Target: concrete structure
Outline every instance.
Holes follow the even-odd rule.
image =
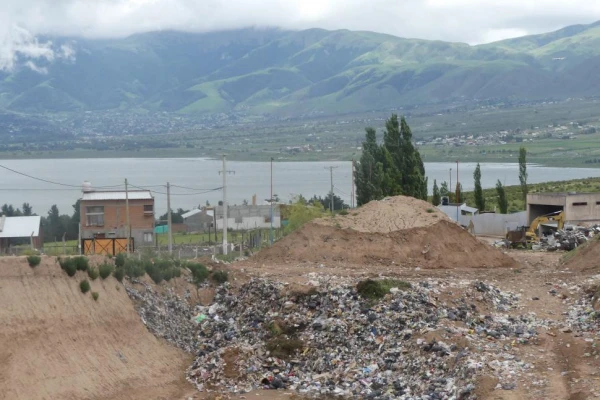
[[[437,207],[439,209],[447,215],[451,220],[456,221],[457,219],[457,207],[458,209],[458,213],[459,217],[467,215],[478,215],[478,209],[470,207],[463,203],[464,204],[457,204],[441,205]]]
[[[271,205],[243,205],[241,206],[229,206],[227,211],[228,217],[228,228],[234,230],[245,230],[270,228],[271,224],[270,219]],[[281,221],[280,210],[278,205],[273,205],[273,228],[281,228]],[[223,206],[216,206],[216,215],[217,229],[223,229]]]
[[[509,214],[488,213],[473,215],[463,215],[459,217],[459,224],[467,227],[472,226],[472,233],[476,235],[501,237],[505,237],[507,231],[517,229],[518,227],[527,225],[526,212],[521,212]]]
[[[80,204],[80,225],[81,239],[112,239],[127,238],[126,201],[126,191],[94,191],[89,186],[84,188]],[[129,213],[131,237],[135,248],[154,245],[154,199],[150,191],[144,190],[136,190],[127,192],[129,207]]]
[[[43,234],[41,226],[41,216],[24,216],[12,217],[0,216],[0,253],[6,253],[11,245],[26,243],[31,244],[32,247],[36,249],[41,249],[43,244]]]
[[[538,193],[528,194],[527,199],[527,225],[530,225],[533,220],[539,216],[559,211],[565,211],[565,222],[572,224],[581,224],[579,225],[591,224],[600,222],[600,193]]]
[[[214,209],[204,208],[202,209],[195,209],[188,212],[182,215],[184,225],[187,227],[187,232],[208,232],[210,227],[214,226]]]

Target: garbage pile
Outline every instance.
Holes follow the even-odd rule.
[[[179,348],[187,352],[193,353],[197,348],[196,335],[196,326],[190,318],[194,313],[192,308],[186,299],[175,294],[170,288],[163,294],[157,293],[150,285],[132,278],[131,283],[143,286],[144,290],[140,291],[129,285],[124,286],[128,295],[134,302],[137,311],[146,327],[157,337],[162,338]]]
[[[585,243],[600,233],[600,225],[595,225],[591,227],[582,227],[576,226],[569,229],[561,229],[550,235],[541,237],[539,243],[531,247],[535,250],[539,250],[554,251],[559,250],[570,251]]]
[[[500,379],[499,388],[510,390],[516,387],[516,376],[531,367],[510,353],[517,343],[526,344],[537,335],[537,329],[544,324],[533,316],[510,316],[506,312],[517,307],[520,296],[504,292],[482,282],[468,282],[466,287],[456,289],[457,297],[442,302],[437,295],[446,283],[431,281],[391,288],[386,296],[378,301],[366,299],[358,294],[355,286],[346,283],[329,285],[309,292],[281,294],[286,285],[262,279],[253,279],[235,292],[226,284],[220,287],[211,306],[197,308],[199,315],[193,318],[198,325],[198,347],[196,359],[188,371],[188,378],[198,389],[242,393],[259,388],[292,390],[309,395],[336,395],[359,398],[396,399],[474,399],[475,378],[478,372],[495,375]]]

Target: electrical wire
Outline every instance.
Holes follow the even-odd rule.
[[[222,188],[223,187],[218,187],[220,188],[209,189],[202,191],[191,193],[170,193],[170,195],[179,196],[185,196],[198,195],[207,193],[221,190]],[[167,193],[153,190],[131,184],[129,184],[129,186],[142,190],[148,190],[154,193],[163,195],[167,195]]]
[[[196,191],[204,191],[208,190],[211,191],[217,189],[219,190],[223,188],[222,187],[218,188],[195,188],[183,186],[175,184],[172,184],[169,186],[184,189]]]
[[[39,181],[52,184],[61,186],[77,188],[81,188],[81,185],[74,185],[57,182],[41,178],[36,177],[10,168],[0,164],[0,168],[2,168],[11,172]],[[114,188],[124,186],[122,185],[113,185],[109,186],[96,186],[99,188]]]
[[[347,196],[351,196],[348,193],[335,186],[334,185],[334,189],[335,189],[341,193]]]

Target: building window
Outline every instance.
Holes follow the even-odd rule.
[[[86,209],[86,226],[104,226],[104,206],[87,206]]]
[[[271,221],[271,217],[269,216],[265,216],[264,218],[264,222],[266,223],[270,223]]]
[[[575,202],[571,204],[574,206],[586,206],[589,204],[586,202]]]
[[[144,205],[144,214],[153,214],[153,205],[151,204],[147,205]]]
[[[145,232],[147,233],[144,233],[143,239],[145,243],[152,243],[153,241],[153,233],[149,232]]]
[[[244,223],[243,222],[243,217],[241,216],[236,216],[235,219],[235,223],[238,224]]]

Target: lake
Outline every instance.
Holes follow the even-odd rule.
[[[157,215],[166,212],[166,188],[162,186],[168,182],[182,187],[172,187],[171,208],[190,209],[209,202],[215,204],[222,199],[222,190],[208,191],[222,186],[222,176],[218,173],[222,168],[221,160],[180,158],[121,159],[62,159],[2,160],[1,165],[38,178],[74,186],[61,186],[38,181],[0,168],[0,204],[9,203],[19,207],[24,202],[29,202],[37,214],[45,215],[52,204],[56,204],[61,212],[71,214],[72,206],[81,194],[80,186],[86,179],[96,188],[115,185],[122,189],[126,177],[132,186],[152,189],[155,196]],[[334,192],[349,203],[351,188],[351,162],[274,162],[273,167],[273,190],[282,200],[287,201],[295,195],[301,194],[308,198],[314,195],[325,196],[330,190],[330,166],[333,166]],[[240,204],[245,200],[250,201],[255,193],[259,203],[270,197],[270,162],[227,162],[227,169],[233,172],[227,176],[228,186],[228,199],[230,204]],[[547,167],[529,165],[528,169],[529,183],[574,179],[600,176],[600,169]],[[505,185],[518,185],[518,164],[482,163],[482,187],[487,188],[494,187],[498,179]],[[452,185],[456,184],[456,163],[426,163],[425,168],[429,178],[430,194],[434,178],[439,183],[449,180],[450,168],[452,168]],[[473,190],[473,173],[476,163],[459,164],[459,178],[465,191]]]

